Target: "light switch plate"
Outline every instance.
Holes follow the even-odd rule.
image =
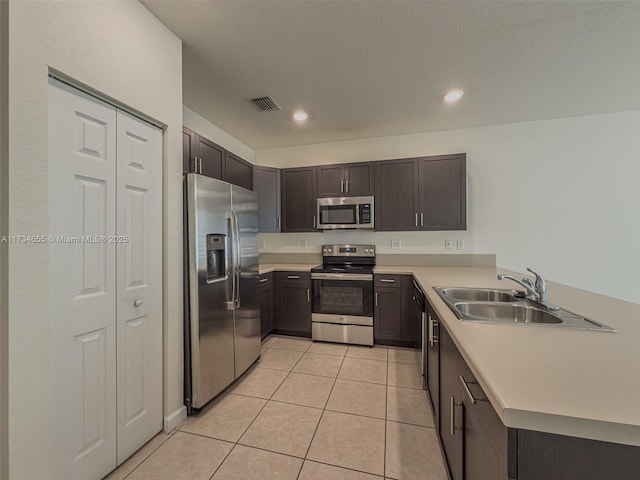
[[[402,248],[401,247],[401,241],[399,240],[391,240],[391,249],[393,250]]]
[[[453,247],[453,240],[449,239],[445,240],[445,248],[448,249],[452,249]]]

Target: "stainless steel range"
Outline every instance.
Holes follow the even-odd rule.
[[[373,269],[375,265],[375,245],[324,245],[322,248],[323,264],[311,270],[313,298],[312,305],[312,337],[314,341],[323,341],[373,346],[374,341],[373,332],[373,315],[374,305],[373,282]]]

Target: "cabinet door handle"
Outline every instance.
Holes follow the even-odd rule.
[[[468,383],[475,384],[477,384],[477,382],[470,382],[472,381],[467,382],[461,374],[459,378],[462,385],[465,393],[470,400],[473,405],[474,405],[479,401],[485,401],[488,399],[484,398],[475,398],[468,386]]]
[[[375,295],[375,305],[378,306],[378,292],[376,292]]]
[[[450,396],[450,433],[452,436],[455,435],[455,430],[454,426],[455,418],[455,398],[452,396]]]
[[[277,217],[277,229],[280,230],[281,228],[281,221],[280,217]]]
[[[314,214],[313,219],[313,229],[316,229],[316,217]]]
[[[290,279],[300,279],[300,276],[292,275],[288,275],[287,278]]]
[[[424,214],[422,213],[420,213],[420,226],[424,226]]]
[[[340,185],[341,183],[341,193],[344,192],[344,181],[341,180]]]
[[[395,280],[393,279],[380,279],[380,282],[385,283],[395,283]]]
[[[349,180],[346,180],[345,183],[345,192],[349,193]]]
[[[307,288],[307,300],[309,304],[310,302],[310,290],[311,289]]]
[[[461,406],[463,402],[456,402],[454,397],[450,395],[450,410],[451,408],[450,415],[450,433],[453,437],[455,434],[455,407],[457,406]]]
[[[199,168],[199,173],[202,174],[202,158],[200,157],[198,158]]]
[[[428,340],[431,347],[435,346],[434,345],[434,323],[431,315],[429,313],[428,318]]]
[[[418,224],[418,213],[416,213],[415,216],[415,225],[417,228]]]
[[[266,278],[262,278],[264,279],[260,279],[259,282],[259,283],[263,283],[267,281],[268,279]]]

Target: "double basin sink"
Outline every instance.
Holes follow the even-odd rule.
[[[433,287],[447,305],[460,320],[490,323],[499,323],[523,325],[542,325],[563,328],[568,328],[615,332],[616,330],[598,322],[583,317],[558,307],[550,307],[539,306],[525,299],[523,293],[515,290],[445,287]]]

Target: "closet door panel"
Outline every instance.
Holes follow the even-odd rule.
[[[162,402],[162,189],[162,134],[161,130],[118,110],[117,121],[117,233],[114,239],[117,251],[117,409],[118,463],[122,462],[161,430],[163,425]]]
[[[102,477],[116,466],[116,288],[116,246],[103,240],[116,232],[116,147],[116,108],[51,79],[49,87],[49,240],[49,269],[50,335],[52,388],[51,395],[52,427],[56,434],[51,477],[82,480]]]

